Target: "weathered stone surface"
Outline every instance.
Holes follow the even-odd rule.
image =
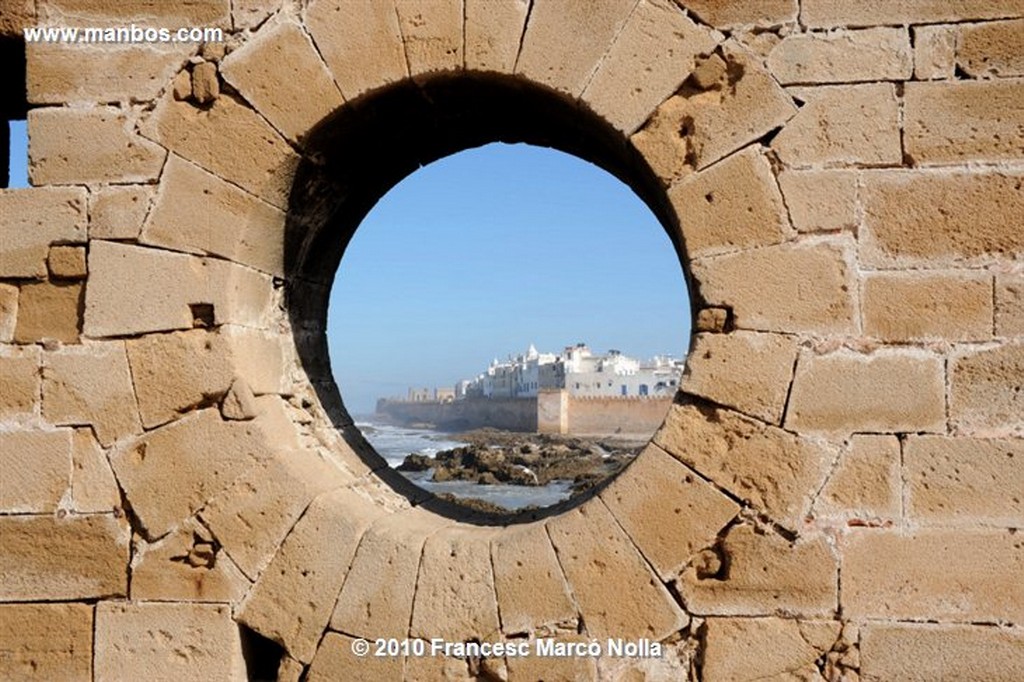
[[[230,0],[191,0],[187,2],[170,4],[154,0],[47,0],[41,8],[45,17],[61,20],[64,25],[87,26],[103,25],[114,20],[126,25],[133,21],[140,25],[173,27],[182,26],[218,26],[224,28],[230,27]]]
[[[682,383],[682,390],[777,425],[781,422],[796,362],[798,350],[797,342],[792,337],[743,331],[736,331],[729,334],[698,334],[688,359],[687,372]]]
[[[306,678],[307,682],[332,682],[338,680],[397,680],[404,679],[404,660],[402,656],[377,657],[372,655],[359,657],[352,653],[354,639],[350,636],[329,631],[320,642]]]
[[[513,73],[531,0],[464,0],[465,26],[465,65],[468,70],[491,71],[505,73]]]
[[[547,528],[558,557],[590,636],[597,638],[612,637],[634,638],[645,637],[658,640],[684,627],[688,621],[665,587],[649,567],[603,503],[598,498],[592,500],[547,522]],[[629,600],[617,598],[617,595],[630,594]]]
[[[543,657],[533,655],[524,657],[507,657],[509,682],[531,682],[539,680],[546,682],[593,682],[599,679],[596,662],[593,657],[585,656]],[[591,640],[587,635],[557,631],[554,638],[558,642],[588,644]]]
[[[1018,579],[1024,569],[1024,545],[1015,530],[922,530],[908,534],[876,529],[856,529],[847,536],[842,553],[842,608],[845,616],[855,619],[884,619],[948,621],[1020,622],[1024,616],[1024,583]]]
[[[127,567],[129,555],[129,528],[126,522],[111,515],[63,516],[28,516],[0,516],[0,539],[4,548],[0,555],[0,573],[5,577],[0,583],[0,601],[82,600],[125,595],[127,590]]]
[[[711,258],[695,260],[691,267],[702,297],[710,304],[732,308],[734,326],[744,329],[781,332],[850,333],[855,330],[855,311],[852,298],[854,273],[848,262],[848,241],[806,241],[797,245],[786,244]]]
[[[769,162],[762,154],[759,145],[752,146],[682,180],[669,189],[669,198],[678,217],[687,254],[692,258],[784,242],[787,221],[784,203]]]
[[[727,309],[718,307],[708,307],[700,310],[697,315],[694,324],[694,332],[719,333],[724,333],[728,324],[729,311]]]
[[[1005,345],[977,350],[970,349],[956,353],[951,359],[949,368],[950,380],[949,413],[952,426],[960,433],[979,435],[1024,435],[1024,343],[1013,343]]]
[[[42,415],[52,423],[62,425],[92,425],[100,442],[107,447],[115,441],[140,432],[141,427],[124,346],[121,342],[104,342],[62,349],[43,354]]]
[[[890,165],[901,164],[900,117],[899,105],[893,84],[883,83],[860,85],[841,85],[793,89],[790,93],[806,103],[797,115],[789,121],[772,143],[772,147],[783,162],[790,167]]]
[[[884,680],[904,680],[908,682],[929,682],[939,679],[1010,681],[1024,677],[1024,632],[1019,628],[1001,628],[993,626],[895,623],[875,623],[862,626],[860,643],[861,657],[861,679],[865,682],[880,682]]]
[[[914,70],[914,77],[918,80],[952,79],[955,74],[957,30],[954,26],[913,26]]]
[[[29,154],[29,176],[33,185],[56,184],[83,184],[109,182],[143,182],[157,178],[166,156],[165,151],[155,144],[136,135],[132,129],[132,123],[123,111],[110,107],[87,109],[54,108],[33,108],[28,115],[30,135]]]
[[[559,2],[552,0],[537,0],[532,6],[515,71],[528,78],[573,96],[580,95],[597,66],[623,27],[637,3],[630,0],[598,0],[594,2]]]
[[[65,429],[56,431],[0,431],[0,470],[3,474],[0,478],[0,511],[7,513],[54,513],[71,487],[71,430]]]
[[[13,341],[17,322],[19,289],[15,285],[0,283],[0,343],[8,343]]]
[[[980,77],[992,76],[1001,77],[1024,75],[1024,19],[1010,20],[961,26],[959,32],[959,44],[957,52],[957,63],[969,76]]]
[[[411,76],[415,77],[432,72],[461,70],[464,63],[463,46],[464,42],[463,21],[463,9],[460,3],[445,2],[440,0],[403,0],[395,3],[405,50],[405,55]]]
[[[217,68],[216,64],[209,62],[201,62],[193,67],[191,74],[191,95],[197,104],[206,105],[218,98],[220,93],[220,87]]]
[[[670,0],[640,0],[582,93],[581,99],[616,128],[628,135],[634,132],[651,114],[660,103],[675,92],[694,69],[698,55],[709,53],[722,38],[720,34],[694,23]],[[632,85],[628,89],[621,87],[625,81]]]
[[[71,282],[46,281],[23,284],[20,289],[18,301],[18,313],[14,336],[15,343],[33,343],[49,339],[71,344],[78,342],[81,325],[81,311],[84,288],[80,282]]]
[[[938,267],[950,263],[985,261],[998,257],[1011,258],[1024,250],[1024,174],[1001,171],[959,171],[937,172],[905,171],[877,171],[862,174],[862,198],[864,221],[860,237],[862,264],[887,267],[898,266]]]
[[[176,101],[169,95],[163,98],[141,127],[143,134],[185,158],[279,207],[286,208],[292,176],[299,159],[282,136],[258,114],[229,96],[220,96],[210,107],[198,108],[189,103]]]
[[[139,235],[144,219],[150,208],[151,199],[154,192],[151,186],[136,185],[138,186],[111,186],[102,188],[90,195],[89,222],[89,236],[93,239],[136,239]]]
[[[989,81],[960,81],[953,83],[908,83],[904,95],[904,126],[906,151],[916,165],[960,163],[975,161],[1006,161],[1019,159],[1024,153],[1024,137],[1019,133],[1024,126],[1024,108],[1019,106],[1024,96],[1024,79]]]
[[[276,127],[292,140],[301,140],[311,128],[341,105],[343,100],[339,90],[326,66],[320,58],[310,39],[298,24],[290,21],[282,21],[272,26],[265,26],[251,40],[228,56],[221,65],[222,75]]]
[[[281,8],[285,0],[231,0],[231,8],[233,24],[237,28],[256,28],[261,24],[272,14]]]
[[[768,58],[768,68],[782,84],[846,83],[880,80],[904,80],[912,77],[913,61],[909,36],[906,29],[878,27],[863,30],[821,33],[800,33],[787,36],[774,48]]]
[[[993,329],[993,282],[990,274],[967,271],[944,273],[882,273],[866,275],[863,282],[862,297],[863,323],[865,333],[885,341],[902,342],[936,339],[951,341],[979,341],[991,338]]]
[[[814,516],[838,517],[859,521],[898,521],[902,513],[901,449],[899,439],[894,436],[859,434],[853,436],[848,446],[841,455],[828,481],[822,490],[814,506]]]
[[[734,28],[744,26],[770,27],[796,22],[799,7],[796,0],[678,0],[684,6],[701,20],[718,28]]]
[[[857,173],[853,171],[837,170],[808,170],[804,171],[787,171],[780,174],[778,180],[794,228],[799,232],[834,231],[853,228],[857,223]]]
[[[703,678],[706,682],[749,682],[766,679],[820,679],[816,660],[829,650],[839,634],[841,624],[836,621],[800,621],[775,618],[711,618],[706,621],[704,637]]]
[[[93,606],[84,604],[5,604],[0,607],[0,639],[2,650],[0,657],[0,678],[7,680],[32,681],[65,680],[69,682],[92,681],[93,611]]]
[[[97,679],[123,680],[162,679],[199,682],[213,679],[237,682],[247,679],[238,627],[232,619],[230,607],[224,605],[120,602],[101,602],[96,606],[95,627],[94,671]]]
[[[943,432],[946,425],[944,362],[942,358],[922,350],[882,349],[868,355],[844,349],[824,356],[808,352],[802,355],[797,365],[786,418],[785,427],[800,432],[850,433],[855,432]]]
[[[72,459],[71,498],[73,510],[80,513],[108,513],[119,509],[121,504],[119,489],[105,454],[100,448],[89,427],[75,429],[72,438]]]
[[[42,188],[0,189],[0,229],[4,237],[0,245],[0,272],[7,277],[19,277],[40,278],[47,275],[46,260],[51,243],[80,243],[86,241],[86,191],[82,188]]]
[[[1000,336],[1024,336],[1024,274],[1000,274],[996,276],[995,301],[995,316],[996,334]]]
[[[801,20],[808,26],[819,28],[831,28],[844,25],[859,26],[924,24],[972,19],[992,19],[1021,16],[1024,12],[1024,3],[1020,0],[946,0],[942,2],[931,0],[903,0],[899,3],[888,0],[861,0],[855,3],[844,0],[803,0],[801,10]]]
[[[12,0],[4,6],[4,11],[0,16],[0,34],[7,35],[21,35],[24,28],[36,25],[37,19],[35,0]]]
[[[50,248],[47,261],[50,277],[57,279],[82,279],[87,275],[86,258],[86,250],[84,246],[57,245]]]
[[[0,418],[5,419],[13,417],[27,417],[35,413],[40,389],[40,352],[37,346],[21,348],[0,346]]]
[[[283,643],[292,656],[303,662],[312,661],[317,644],[328,622],[360,539],[372,522],[384,511],[352,489],[340,489],[323,494],[313,501],[291,531],[279,550],[252,590],[241,608],[239,620],[267,637]]]
[[[221,414],[224,419],[237,420],[249,420],[255,418],[258,412],[253,392],[247,381],[241,378],[235,378],[231,383],[229,388],[221,402]]]
[[[400,80],[409,74],[403,41],[394,0],[312,0],[306,15],[306,26],[345,97],[352,100],[369,91]]]
[[[813,495],[821,485],[832,459],[832,454],[816,443],[799,438],[793,434],[723,409],[698,407],[693,405],[672,405],[665,424],[653,438],[658,445],[719,486],[767,513],[780,523],[794,528],[806,515]]]

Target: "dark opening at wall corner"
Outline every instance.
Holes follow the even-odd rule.
[[[3,161],[0,165],[0,188],[10,187],[11,169],[11,121],[26,119],[28,108],[26,82],[25,42],[21,36],[0,35],[0,122],[3,126],[0,130],[0,157]]]

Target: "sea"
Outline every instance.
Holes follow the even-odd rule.
[[[516,510],[533,505],[540,507],[552,505],[567,499],[571,493],[571,481],[554,481],[544,486],[524,486],[501,484],[480,484],[470,481],[431,482],[432,470],[423,472],[400,472],[409,480],[431,493],[449,493],[460,498],[475,498],[512,510]],[[376,450],[393,468],[397,468],[409,454],[416,453],[432,457],[440,451],[462,446],[468,444],[458,440],[456,435],[431,430],[402,427],[379,423],[367,418],[356,418],[356,425],[364,436]]]

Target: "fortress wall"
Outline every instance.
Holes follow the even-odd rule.
[[[578,398],[570,397],[567,404],[568,414],[568,432],[575,435],[609,435],[618,434],[648,437],[655,432],[664,421],[672,400],[671,398],[604,398],[598,397]]]
[[[487,426],[512,431],[532,432],[537,430],[537,409],[535,399],[490,399],[486,400],[463,400],[448,402],[427,401],[423,402],[393,401],[379,401],[377,407],[377,412],[400,424],[429,424],[443,430],[468,430]]]

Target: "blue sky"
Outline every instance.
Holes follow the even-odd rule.
[[[10,181],[8,186],[12,188],[28,187],[27,172],[27,135],[26,120],[10,121]]]

